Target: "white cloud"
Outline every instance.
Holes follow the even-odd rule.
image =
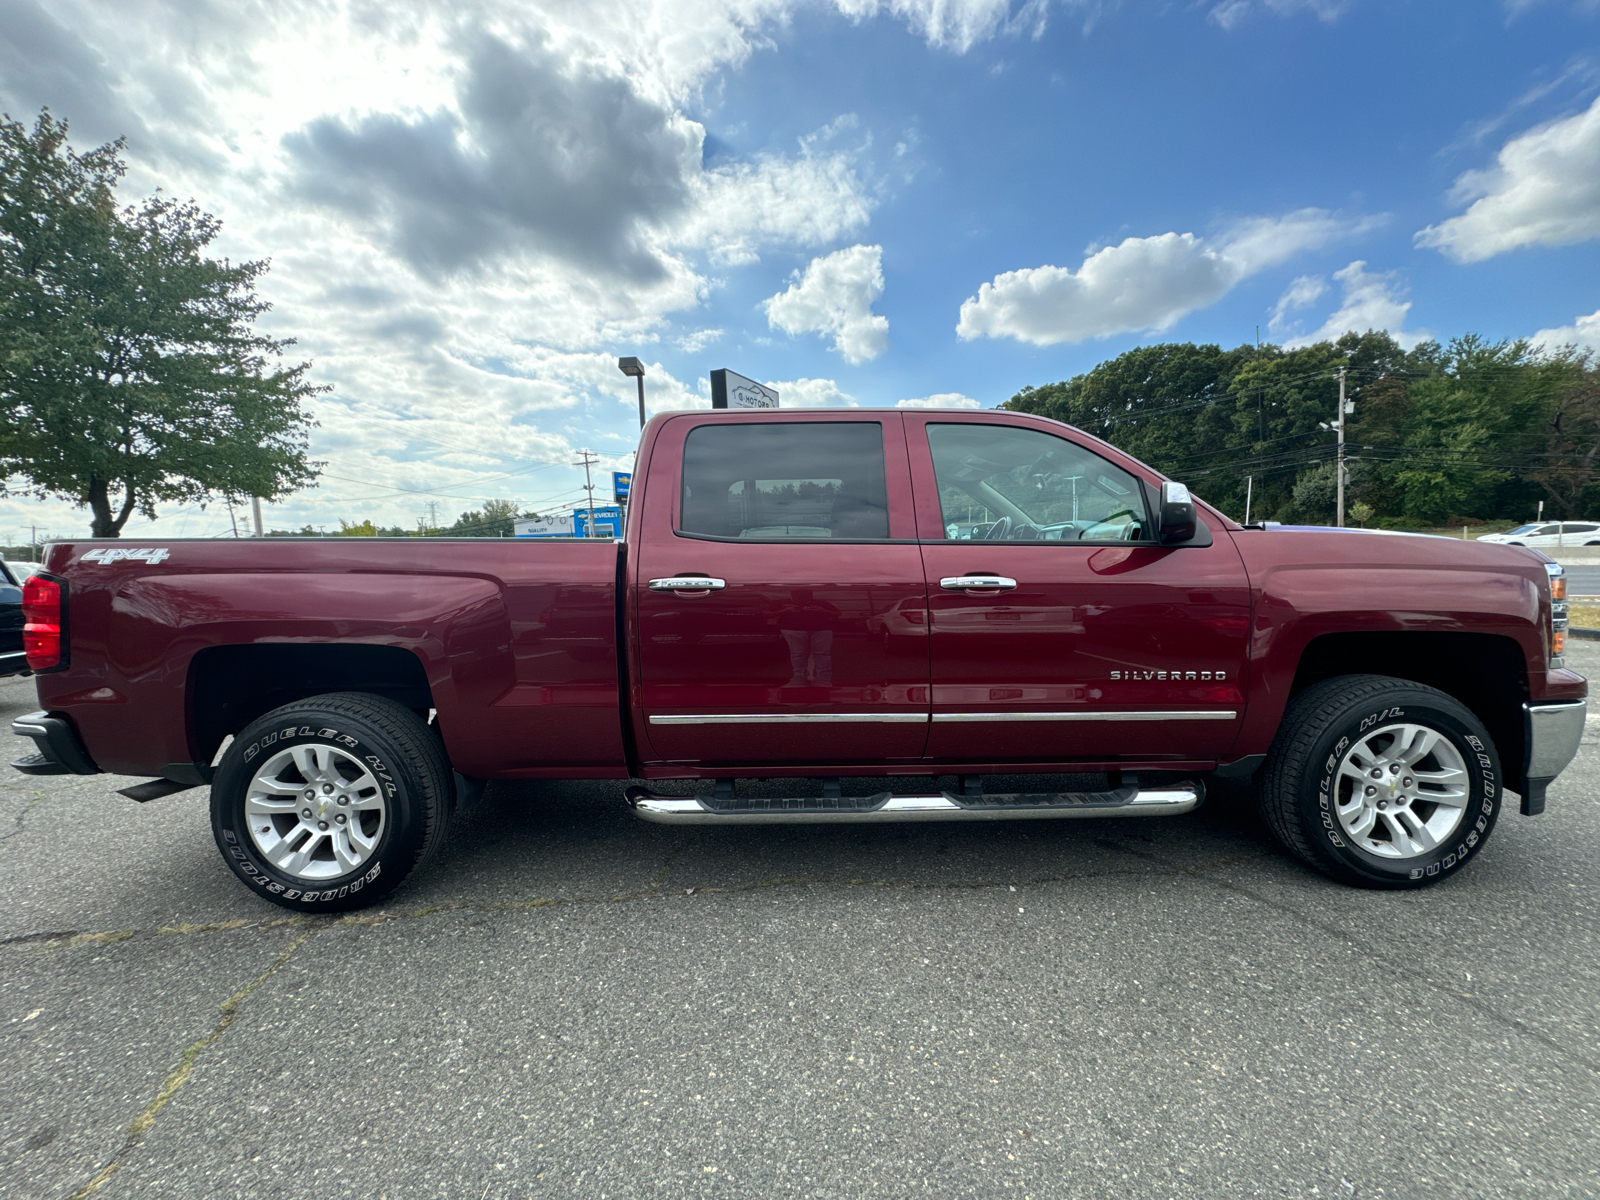
[[[1405,331],[1403,325],[1412,305],[1410,301],[1401,299],[1403,293],[1393,273],[1369,273],[1363,260],[1356,260],[1332,275],[1342,286],[1342,304],[1315,332],[1285,341],[1285,347],[1292,349],[1320,342],[1336,340],[1347,332],[1363,333],[1372,330],[1388,331],[1402,347],[1409,349],[1426,338],[1426,331]]]
[[[897,402],[896,407],[903,408],[972,409],[981,408],[980,401],[960,393],[938,393],[916,399],[902,399]]]
[[[793,381],[767,381],[767,385],[779,391],[779,405],[784,408],[859,407],[859,402],[830,379],[801,378]]]
[[[1473,201],[1464,213],[1417,232],[1417,245],[1434,248],[1460,263],[1477,262],[1516,248],[1534,245],[1556,247],[1600,237],[1600,98],[1585,111],[1538,127],[1509,140],[1502,148],[1493,167],[1461,174],[1451,194],[1457,202]]]
[[[720,328],[706,328],[685,333],[676,339],[676,345],[685,352],[692,354],[698,353],[721,338],[725,331]]]
[[[1503,0],[1509,18],[1514,19],[1523,13],[1541,4],[1545,0]],[[1592,13],[1600,10],[1600,0],[1572,0],[1571,6],[1575,11]]]
[[[1600,310],[1590,314],[1578,316],[1572,325],[1539,330],[1530,340],[1537,347],[1551,351],[1558,350],[1566,346],[1576,346],[1580,351],[1600,355]]]
[[[18,115],[49,105],[70,118],[79,150],[128,133],[126,200],[155,191],[195,198],[224,222],[214,255],[274,261],[261,289],[275,307],[261,319],[266,332],[300,339],[294,355],[315,360],[314,379],[335,389],[317,400],[312,456],[330,461],[323,485],[268,511],[279,528],[343,515],[409,525],[434,492],[445,510],[507,495],[540,505],[582,480],[570,467],[576,447],[603,437],[627,439],[637,397],[614,357],[647,349],[703,303],[718,272],[777,250],[816,252],[862,231],[873,209],[869,137],[845,117],[789,149],[703,165],[705,90],[718,74],[771,47],[800,0],[462,0],[445,8],[418,0],[394,0],[375,21],[372,6],[329,0],[261,7],[117,0],[0,0],[0,98]],[[225,511],[167,507],[157,532],[173,535],[226,531]],[[707,402],[652,362],[646,389],[651,410]],[[0,499],[0,524],[28,524],[22,500]],[[908,8],[891,14],[941,39],[957,26],[926,25]],[[871,349],[871,317],[841,343]],[[688,352],[701,351],[716,331],[681,333]],[[57,504],[62,528],[83,525],[81,514]]]
[[[1308,307],[1319,299],[1327,290],[1327,283],[1319,276],[1301,276],[1294,279],[1278,300],[1269,321],[1269,328],[1276,332],[1287,324],[1287,314]]]
[[[1129,332],[1165,330],[1189,313],[1215,302],[1244,279],[1300,253],[1370,228],[1376,219],[1347,219],[1321,209],[1303,209],[1279,218],[1259,218],[1240,222],[1213,240],[1174,232],[1143,238],[1132,238],[1090,254],[1076,271],[1049,265],[1002,273],[962,304],[957,329],[960,338],[1011,337],[1040,346]]]
[[[1307,11],[1326,23],[1332,23],[1348,8],[1348,0],[1260,0],[1259,4],[1254,0],[1222,0],[1208,12],[1208,19],[1229,31],[1237,25],[1257,7],[1263,7],[1279,15],[1286,16]]]
[[[859,20],[887,12],[901,19],[931,44],[963,53],[974,45],[998,35],[1024,33],[1037,37],[1043,33],[1050,0],[1023,0],[1019,5],[1010,0],[834,0],[835,6],[846,15]],[[1067,0],[1066,7],[1098,9],[1095,0]]]
[[[692,186],[695,203],[671,238],[680,246],[706,249],[714,265],[746,265],[757,261],[762,246],[815,246],[852,234],[867,224],[874,203],[858,176],[857,165],[870,140],[854,148],[830,148],[857,124],[849,113],[813,135],[801,139],[799,157],[767,157],[754,162],[733,164],[703,172]]]
[[[881,296],[885,287],[881,262],[882,246],[855,245],[813,260],[786,291],[770,297],[763,306],[771,326],[792,335],[813,332],[833,335],[834,346],[849,363],[856,364],[876,358],[887,348],[888,318],[871,312],[871,304]]]

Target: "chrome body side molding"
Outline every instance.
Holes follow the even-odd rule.
[[[647,720],[653,725],[777,724],[903,723],[927,723],[928,715],[922,712],[900,713],[841,713],[820,712],[814,713],[686,714],[651,714]]]
[[[1238,716],[1234,710],[1196,710],[1192,711],[1108,711],[933,713],[932,722],[1073,722],[1077,721],[1142,722],[1178,720],[1232,720]],[[911,712],[868,713],[791,713],[766,713],[682,714],[651,714],[647,719],[651,725],[782,724],[890,723],[927,723],[930,714]]]
[[[1096,711],[933,713],[933,722],[1063,722],[1086,721],[1109,722],[1191,720],[1231,720],[1236,718],[1238,712],[1231,710],[1195,710],[1191,711]]]

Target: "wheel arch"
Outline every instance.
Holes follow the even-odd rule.
[[[209,763],[226,737],[234,735],[260,716],[283,705],[325,693],[354,692],[377,695],[397,702],[427,720],[429,711],[436,707],[424,664],[417,654],[403,647],[363,642],[225,644],[203,648],[191,658],[186,691],[190,740],[197,762]]]
[[[1371,631],[1330,633],[1316,637],[1303,649],[1291,687],[1290,700],[1317,683],[1340,676],[1366,674],[1389,676],[1433,687],[1457,699],[1484,723],[1499,753],[1508,787],[1522,788],[1521,765],[1525,761],[1523,706],[1530,694],[1524,650],[1514,638],[1500,635],[1442,631]]]

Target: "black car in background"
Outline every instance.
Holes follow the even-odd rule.
[[[23,647],[23,633],[22,592],[19,582],[5,562],[0,562],[0,677],[28,673]]]

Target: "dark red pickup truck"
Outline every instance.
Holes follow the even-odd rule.
[[[1103,442],[1067,426],[1022,414],[851,410],[668,414],[643,433],[622,540],[275,540],[57,543],[25,591],[26,643],[43,711],[15,722],[39,751],[15,764],[23,772],[156,776],[124,792],[139,800],[209,783],[215,840],[235,873],[266,899],[294,908],[350,909],[389,894],[438,843],[451,815],[496,778],[638,779],[625,796],[640,817],[674,824],[1175,816],[1199,805],[1206,773],[1255,779],[1263,813],[1290,850],[1338,881],[1373,886],[1420,886],[1446,877],[1482,849],[1510,788],[1530,815],[1577,749],[1586,713],[1586,680],[1560,666],[1566,614],[1560,567],[1525,549],[1406,535],[1242,527]],[[739,781],[790,779],[780,798]]]

